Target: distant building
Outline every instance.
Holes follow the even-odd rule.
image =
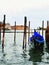
[[[5,29],[11,29],[11,27],[9,23],[6,23],[5,25]]]
[[[5,29],[11,29],[11,27],[9,23],[6,23],[5,25]],[[4,23],[0,22],[0,29],[3,29],[3,24]]]
[[[3,24],[0,20],[0,30],[1,28],[2,30]]]
[[[16,25],[16,30],[24,30],[24,26],[22,25]],[[15,28],[15,26],[11,26],[11,29],[14,30]],[[25,27],[28,29],[28,26]]]
[[[15,28],[15,26],[10,26],[10,24],[8,23],[5,24],[5,29],[8,30],[9,29],[14,30]],[[24,30],[24,26],[22,25],[16,25],[16,30]],[[4,23],[0,22],[0,29],[3,29],[3,24]],[[28,29],[28,26],[25,27]]]

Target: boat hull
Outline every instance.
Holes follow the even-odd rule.
[[[44,45],[44,42],[41,43],[37,42],[34,38],[34,47],[37,49],[43,49]]]
[[[33,48],[38,49],[43,49],[44,45],[44,40],[40,42],[39,43],[36,39],[32,38],[30,40],[31,45],[33,45]]]

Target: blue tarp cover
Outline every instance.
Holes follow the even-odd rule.
[[[31,38],[30,36],[30,39],[31,43],[33,39],[37,40],[35,41],[39,43],[45,42],[44,41],[43,35],[42,37],[39,33],[38,34],[35,30],[34,35],[33,34]]]

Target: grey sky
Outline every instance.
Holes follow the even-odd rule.
[[[27,20],[31,22],[31,27],[34,28],[40,26],[41,26],[42,20],[44,20],[45,21],[45,25],[46,27],[46,22],[48,19],[49,21],[49,0],[0,0],[0,18],[1,22],[3,19],[3,15],[6,14],[6,22],[8,22],[12,25],[14,25],[15,20],[19,26],[20,23],[20,25],[23,24],[24,24],[24,16],[27,16]],[[27,25],[28,25],[28,24],[27,23]]]

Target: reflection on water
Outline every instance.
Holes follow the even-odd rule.
[[[48,65],[49,63],[49,49],[41,50],[37,50],[32,48],[29,50],[29,54],[30,56],[29,61],[32,61],[33,63],[33,65],[40,65],[38,64],[43,65]]]
[[[35,50],[37,49],[32,49],[30,50],[29,51],[30,59],[28,60],[35,62],[41,62],[42,60],[42,58],[41,58],[43,54],[43,50],[37,50],[39,49]]]

